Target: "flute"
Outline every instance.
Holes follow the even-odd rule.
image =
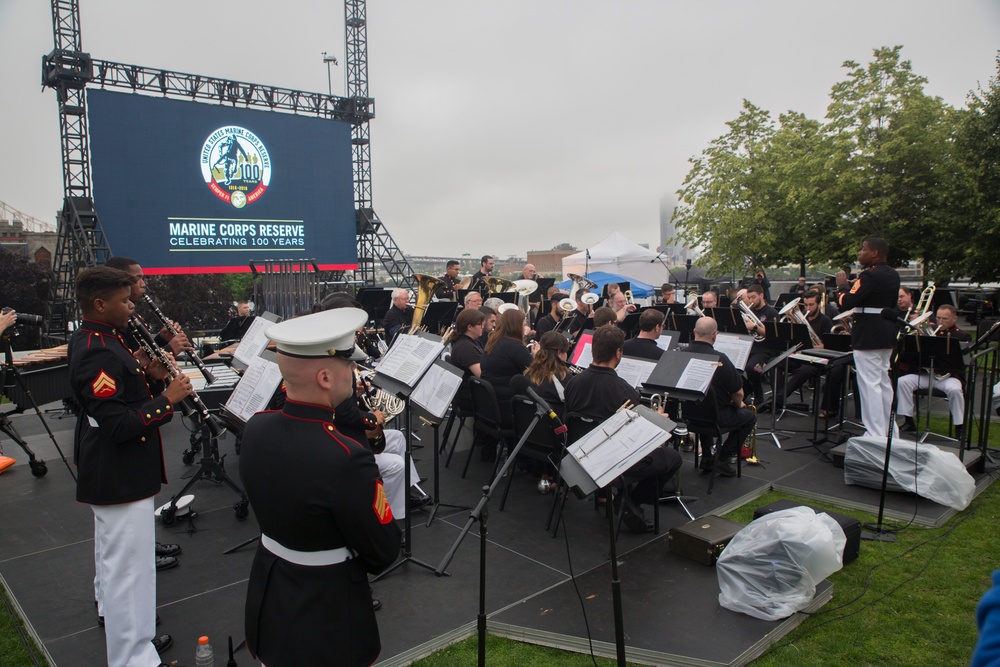
[[[178,335],[178,331],[159,308],[148,294],[144,293],[141,298],[150,308],[162,326],[168,330],[172,336]],[[204,377],[208,385],[214,383],[216,379],[196,353],[195,351],[191,350],[186,352],[190,359],[195,365]]]
[[[132,315],[129,320],[128,325],[141,348],[153,361],[159,361],[166,369],[170,379],[175,379],[182,374],[167,353],[159,346],[155,342],[153,337],[136,315]],[[180,403],[181,409],[185,416],[191,417],[196,413],[203,419],[213,437],[217,438],[225,432],[225,428],[221,424],[208,410],[196,392],[185,398]]]

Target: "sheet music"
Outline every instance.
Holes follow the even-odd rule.
[[[585,343],[582,347],[580,357],[575,365],[581,369],[585,369],[591,365],[593,359],[592,352],[592,345],[589,343]]]
[[[692,390],[704,394],[708,392],[710,382],[718,362],[713,362],[697,359],[690,359],[680,377],[677,385],[679,389]]]
[[[256,317],[241,340],[234,353],[234,359],[246,366],[250,366],[253,360],[259,356],[261,352],[265,349],[269,341],[264,333],[274,322],[263,316]]]
[[[830,359],[828,358],[814,356],[799,352],[797,352],[790,355],[790,358],[809,363],[825,365],[829,364]]]
[[[654,448],[663,443],[670,437],[668,432],[653,423],[641,418],[638,414],[630,410],[623,410],[611,417],[581,439],[569,447],[568,453],[573,456],[596,483],[598,487],[603,487],[622,474]]]
[[[451,372],[436,364],[431,366],[427,373],[422,378],[411,395],[412,401],[437,418],[443,419],[462,382],[462,376]]]
[[[443,344],[414,335],[403,335],[397,337],[393,345],[377,365],[378,372],[401,382],[410,387],[414,386],[421,376],[438,357],[444,348]]]
[[[668,332],[664,332],[656,339],[656,343],[659,348],[667,352],[677,333]]]
[[[653,370],[656,366],[656,362],[628,357],[623,357],[615,370],[619,376],[627,382],[633,387],[640,387],[649,377]]]
[[[240,381],[227,401],[226,406],[229,411],[238,417],[245,423],[257,412],[266,409],[268,403],[281,382],[282,378],[277,364],[273,362],[258,356],[252,358]]]
[[[728,334],[720,332],[717,336],[716,340],[713,346],[716,351],[725,354],[737,369],[743,369],[748,359],[753,342],[745,338],[742,338],[735,334]]]

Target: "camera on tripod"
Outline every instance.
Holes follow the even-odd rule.
[[[39,315],[27,313],[16,313],[15,323],[19,325],[35,326],[39,327],[43,325],[43,317]],[[0,312],[5,314],[13,310],[11,307],[4,307]]]

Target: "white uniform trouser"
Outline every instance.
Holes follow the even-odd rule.
[[[918,374],[909,374],[899,378],[897,385],[897,411],[900,416],[914,417],[914,390],[929,388],[929,374],[923,370]],[[953,422],[956,426],[963,425],[965,405],[962,383],[956,378],[950,377],[943,380],[934,380],[934,390],[940,390],[946,394]]]
[[[890,348],[876,350],[854,350],[853,354],[855,362],[862,412],[862,420],[868,435],[875,437],[886,437],[893,396],[892,385],[889,376],[889,363],[892,352]],[[898,427],[893,423],[893,437],[898,436]]]
[[[156,667],[161,661],[151,641],[155,633],[155,613],[156,597],[154,503],[153,497],[129,503],[104,506],[91,505],[95,520],[95,594],[97,598],[99,614],[104,615],[108,663],[109,667]]]
[[[400,430],[384,430],[386,445],[383,453],[375,455],[387,497],[395,519],[403,519],[406,515],[406,500],[407,490],[405,486],[405,438]],[[410,464],[410,478],[411,486],[418,484],[420,477],[411,457]]]

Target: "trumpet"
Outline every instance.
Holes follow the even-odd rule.
[[[177,336],[179,332],[159,308],[148,294],[144,293],[141,298],[149,306],[153,313],[160,323],[172,336]],[[186,353],[191,360],[202,374],[208,385],[213,384],[216,379],[196,353],[195,351],[191,350]]]
[[[743,301],[738,301],[738,305],[743,314],[745,320],[749,320],[755,327],[752,336],[755,341],[759,342],[764,340],[764,335],[759,334],[756,330],[757,327],[764,327],[763,323],[756,315],[750,306]]]
[[[148,355],[151,360],[158,361],[163,365],[171,379],[177,379],[182,373],[173,362],[168,353],[156,344],[153,336],[134,313],[129,319],[128,326],[134,335],[141,349]],[[213,414],[212,415],[196,393],[180,402],[181,409],[185,416],[190,417],[197,413],[204,421],[214,439],[224,434],[225,429]]]

